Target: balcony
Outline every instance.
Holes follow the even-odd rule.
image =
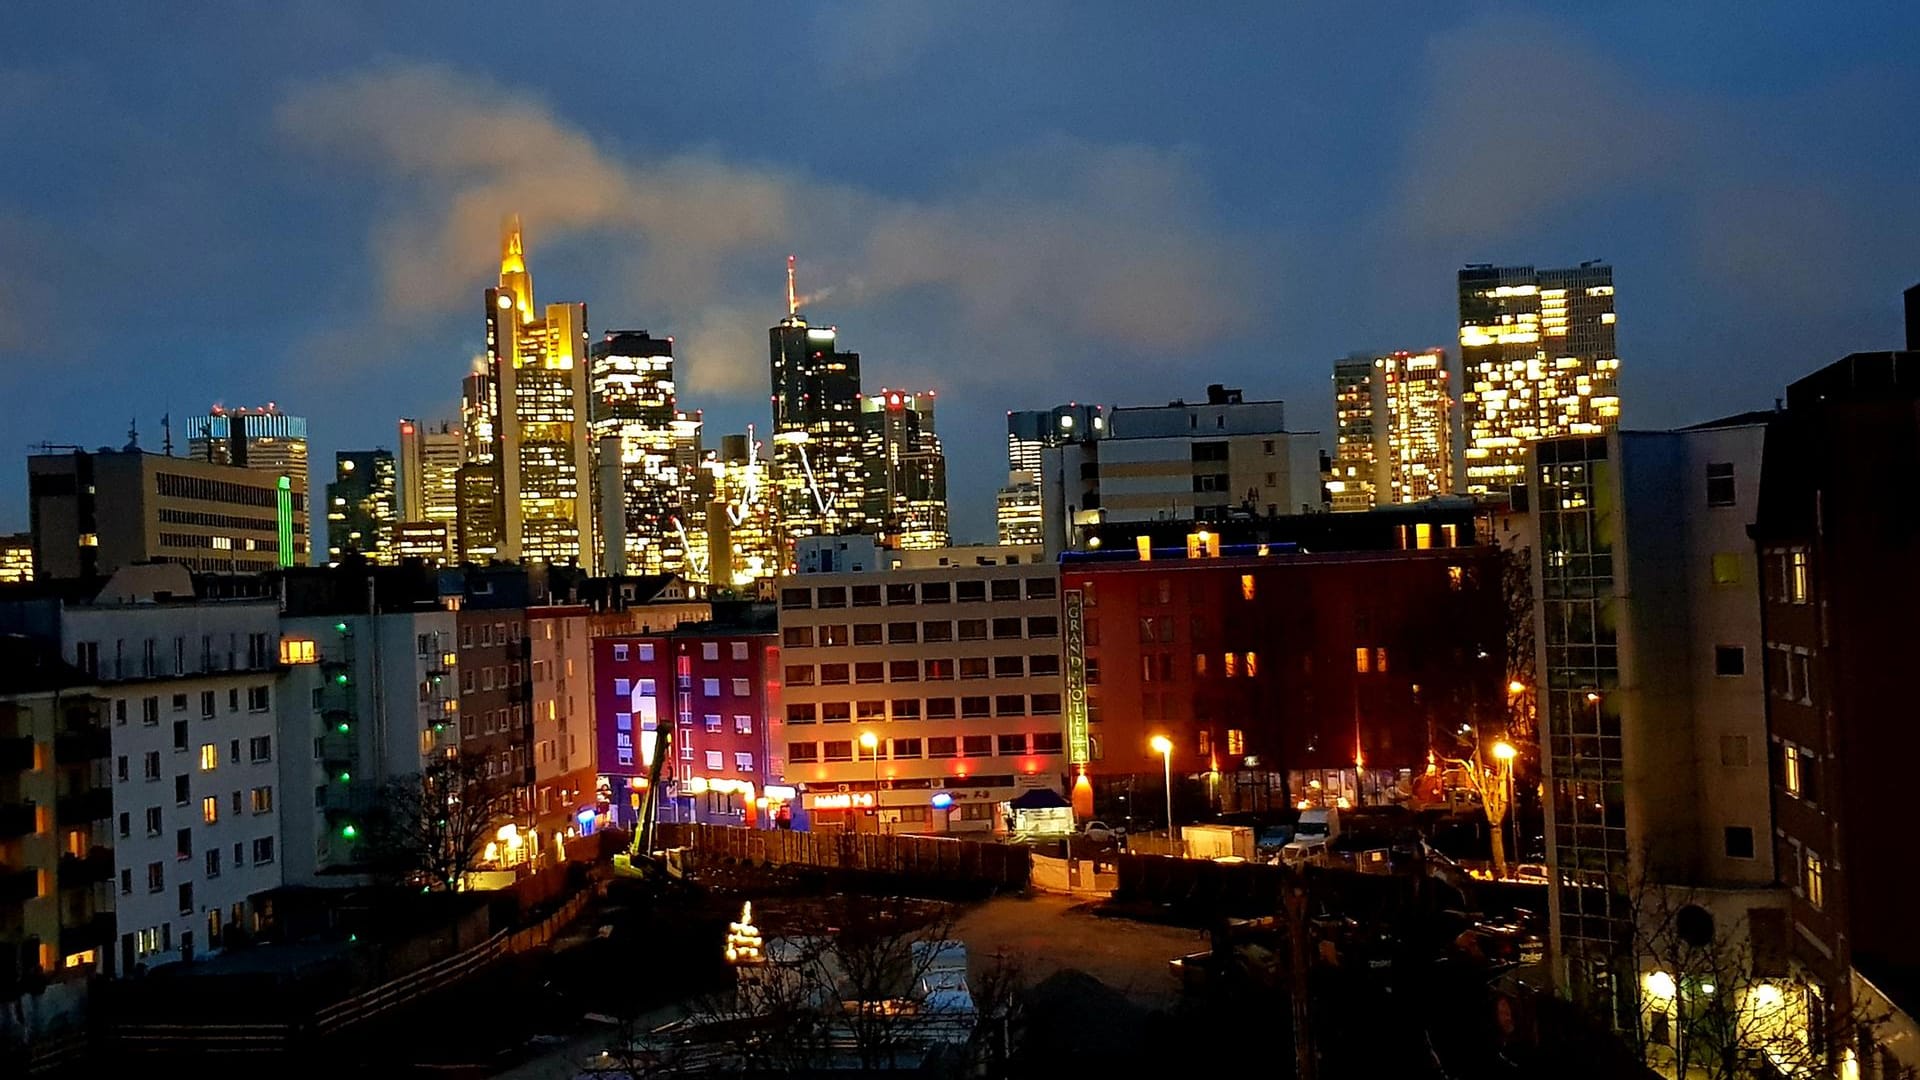
[[[38,876],[34,869],[26,869],[0,868],[0,904],[10,905],[22,903],[35,898],[38,894]]]
[[[0,737],[0,773],[12,773],[30,771],[34,763],[34,739],[30,736],[19,736],[15,737]]]
[[[113,853],[109,848],[95,846],[84,857],[64,853],[59,859],[58,880],[60,889],[84,888],[100,882],[112,880],[115,870]]]
[[[106,728],[89,728],[58,733],[55,740],[55,762],[62,764],[72,764],[106,758],[111,755],[111,734]]]
[[[86,922],[71,926],[63,926],[59,935],[60,951],[64,956],[90,949],[101,949],[111,947],[116,938],[116,924],[114,914],[103,912],[94,915]]]
[[[56,803],[56,819],[63,825],[88,823],[107,819],[112,816],[112,793],[110,788],[100,787],[72,794],[61,796]]]
[[[11,839],[32,834],[36,831],[36,807],[30,802],[0,803],[0,839]]]

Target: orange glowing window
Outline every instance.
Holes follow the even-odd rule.
[[[1223,654],[1223,673],[1226,678],[1233,678],[1238,676],[1238,658],[1236,654],[1230,652]]]
[[[1355,671],[1359,673],[1368,673],[1371,669],[1371,659],[1372,653],[1370,649],[1364,646],[1355,648]]]
[[[1251,678],[1257,677],[1258,671],[1258,662],[1257,653],[1250,651],[1244,655],[1244,667],[1246,677]]]
[[[1243,574],[1240,579],[1241,593],[1244,600],[1251,601],[1255,599],[1256,593],[1256,585],[1254,576],[1250,574]]]

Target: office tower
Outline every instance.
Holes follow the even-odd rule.
[[[996,496],[996,519],[999,543],[1006,545],[1040,544],[1044,539],[1041,472],[1044,449],[1070,441],[1085,441],[1104,437],[1107,429],[1106,412],[1103,406],[1070,404],[1049,410],[1008,412],[1008,482]]]
[[[152,454],[131,448],[120,451],[49,451],[28,457],[29,488],[36,577],[77,577],[106,575],[134,562],[173,561],[201,572],[255,572],[307,563],[308,505],[289,475]]]
[[[1104,437],[1066,442],[1043,451],[1043,488],[1046,546],[1051,553],[1077,546],[1084,532],[1106,524],[1166,521],[1226,522],[1325,510],[1318,432],[1288,432],[1281,401],[1245,401],[1241,391],[1213,384],[1203,405],[1177,400],[1165,406],[1112,409],[1106,416]]]
[[[465,459],[465,434],[460,428],[444,420],[435,428],[408,417],[399,421],[399,477],[400,491],[399,520],[407,522],[443,522],[451,526],[457,519],[458,499],[457,474]]]
[[[703,562],[694,569],[715,587],[751,593],[780,574],[782,563],[775,518],[775,493],[771,480],[771,466],[751,429],[745,434],[724,435],[719,451],[708,454],[702,468],[706,498]]]
[[[460,472],[460,554],[467,560],[497,557],[507,560],[593,566],[593,516],[588,431],[586,308],[580,303],[549,304],[539,317],[517,217],[505,229],[498,286],[486,290],[486,369],[469,377],[464,387],[463,419],[468,427],[468,464]]]
[[[337,562],[346,552],[357,552],[375,563],[393,563],[392,545],[397,513],[395,462],[392,453],[383,449],[335,452],[336,478],[327,488],[328,547],[330,562]]]
[[[285,414],[272,402],[258,409],[228,409],[215,405],[208,414],[187,419],[188,457],[204,462],[248,468],[274,475],[288,475],[292,480],[294,493],[304,496],[309,493],[308,426],[305,418]]]
[[[590,399],[589,434],[599,453],[614,452],[619,467],[607,473],[617,484],[621,523],[601,522],[606,538],[617,534],[621,543],[620,560],[626,574],[679,573],[686,564],[686,546],[682,538],[684,482],[677,455],[673,339],[656,339],[643,331],[611,331],[591,349],[588,374]],[[614,552],[602,550],[602,565],[611,565]],[[609,499],[602,516],[614,509],[615,501]]]
[[[916,394],[882,389],[878,394],[860,399],[862,424],[872,453],[872,478],[881,495],[880,531],[888,546],[900,549],[927,549],[948,547],[949,539],[945,457],[935,429],[934,392]]]
[[[1635,1005],[1665,1009],[1640,993],[1656,970],[1684,980],[1665,958],[1637,956],[1634,908],[1662,890],[1710,913],[1721,934],[1757,956],[1771,952],[1786,928],[1777,917],[1766,773],[1765,698],[1761,681],[1762,623],[1750,526],[1756,521],[1763,442],[1770,413],[1740,415],[1675,431],[1619,431],[1541,440],[1529,452],[1525,503],[1534,515],[1535,640],[1542,644],[1538,694],[1549,872],[1550,934],[1558,984],[1602,1016],[1634,1015]]]
[[[794,284],[794,260],[788,258],[788,315],[769,331],[773,419],[774,473],[783,558],[789,558],[793,542],[802,536],[867,531],[875,500],[870,492],[869,447],[860,426],[860,354],[837,350],[837,330],[829,326],[812,326],[798,314],[799,303]]]
[[[801,789],[802,804],[814,830],[991,833],[1001,804],[1035,787],[1061,792],[1068,767],[1058,566],[1049,562],[979,565],[958,547],[944,552],[902,552],[903,559],[934,556],[929,567],[795,575],[779,580],[785,777]]]
[[[1760,856],[1770,853],[1789,892],[1791,958],[1808,1019],[1807,1032],[1841,1066],[1834,1075],[1901,1076],[1920,1066],[1911,1035],[1920,1000],[1912,974],[1920,968],[1920,937],[1912,929],[1913,898],[1920,883],[1910,853],[1911,813],[1905,800],[1920,750],[1909,680],[1913,654],[1912,612],[1920,601],[1920,528],[1906,484],[1920,463],[1920,329],[1906,351],[1851,354],[1788,385],[1785,412],[1767,432],[1755,536],[1765,647],[1749,654],[1749,672],[1766,680],[1767,739],[1753,742],[1752,769],[1771,767],[1772,838],[1759,834]]]
[[[33,580],[34,575],[32,533],[27,533],[0,535],[0,584],[16,583]]]
[[[1469,494],[1502,493],[1525,481],[1523,473],[1527,443],[1561,435],[1598,434],[1617,425],[1619,418],[1613,272],[1609,265],[1589,261],[1575,268],[1542,270],[1475,264],[1460,270],[1458,277],[1463,383],[1461,398],[1466,427],[1465,482]]]
[[[1334,365],[1337,436],[1329,491],[1335,511],[1364,510],[1387,503],[1415,502],[1451,494],[1454,486],[1453,417],[1450,377],[1444,350],[1435,349],[1417,353],[1353,354]]]

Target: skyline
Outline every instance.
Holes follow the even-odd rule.
[[[838,4],[788,24],[741,8],[603,19],[594,7],[502,43],[444,9],[408,9],[377,27],[364,10],[298,4],[284,12],[131,13],[103,29],[53,9],[26,13],[19,40],[90,40],[86,54],[0,58],[0,130],[41,167],[1,177],[0,425],[21,447],[44,440],[119,446],[130,415],[155,449],[163,411],[180,421],[210,404],[278,403],[312,422],[314,458],[393,443],[397,418],[454,419],[459,381],[481,346],[477,313],[502,213],[522,212],[546,298],[587,302],[590,332],[638,328],[677,338],[685,407],[703,409],[710,437],[769,425],[764,334],[784,313],[782,259],[797,252],[808,320],[834,325],[885,383],[938,391],[956,540],[989,540],[1004,461],[1004,413],[1076,400],[1126,406],[1196,398],[1215,381],[1288,402],[1292,424],[1332,440],[1331,361],[1352,351],[1445,347],[1457,364],[1455,273],[1463,263],[1613,264],[1619,284],[1624,427],[1667,427],[1768,405],[1795,375],[1850,351],[1895,346],[1920,223],[1902,197],[1920,140],[1901,120],[1920,93],[1898,50],[1920,25],[1910,12],[1832,20],[1793,10],[1761,25],[1723,26],[1703,14],[1645,20],[1520,17],[1491,7],[1355,30],[1348,20],[1254,12],[1193,22],[1143,8],[1091,26],[1052,6],[950,10]],[[584,38],[642,34],[663,47],[598,55],[577,70],[513,61]],[[1542,89],[1548,109],[1468,91],[1490,63]],[[25,468],[0,471],[0,532],[26,529]],[[766,78],[801,54],[823,59],[818,77]],[[78,362],[98,378],[45,377]]]

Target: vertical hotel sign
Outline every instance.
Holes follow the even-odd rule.
[[[1084,767],[1090,760],[1090,745],[1086,688],[1084,623],[1083,618],[1083,593],[1079,590],[1066,590],[1064,594],[1066,669],[1066,686],[1070,764]]]
[[[277,478],[276,495],[276,504],[278,535],[278,563],[282,568],[294,566],[294,528],[293,501],[290,476],[282,475]]]

